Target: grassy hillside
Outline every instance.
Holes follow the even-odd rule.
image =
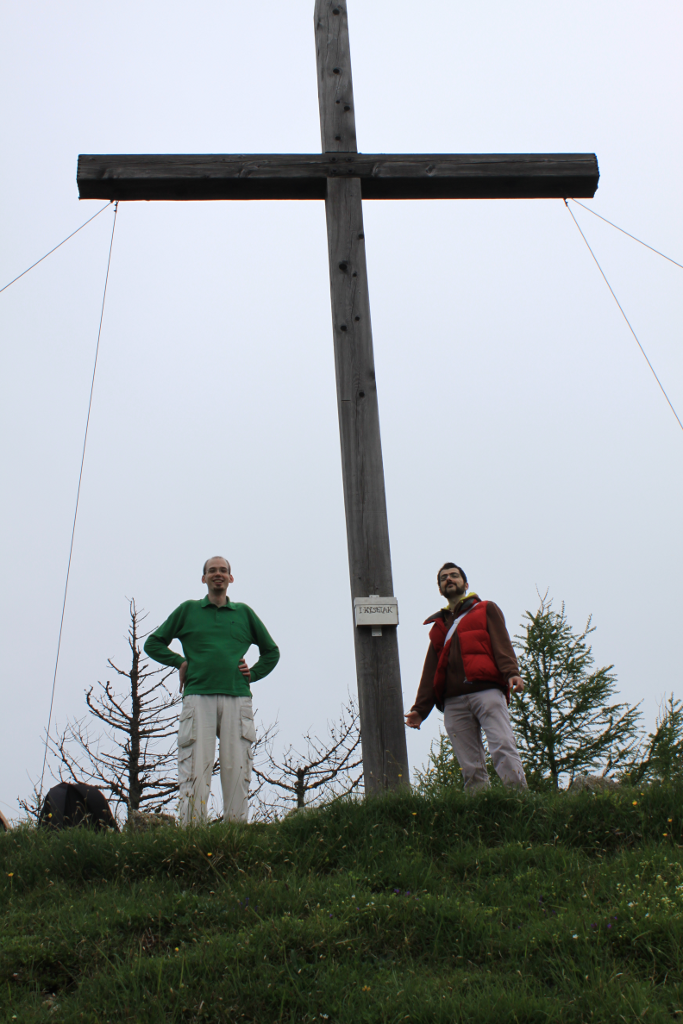
[[[333,1024],[444,1022],[668,1022],[683,1017],[681,950],[683,938],[683,788],[653,788],[602,796],[518,795],[498,790],[473,798],[451,791],[430,800],[406,794],[299,814],[277,825],[214,826],[199,830],[165,829],[146,835],[95,835],[83,829],[49,835],[28,829],[0,835],[0,1020],[26,1023],[52,1021],[94,1024],[133,1022],[329,1022]]]

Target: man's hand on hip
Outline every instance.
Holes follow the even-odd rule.
[[[239,663],[238,667],[243,676],[248,683],[251,681],[251,675],[250,670],[244,658],[243,657]]]
[[[415,711],[411,711],[406,714],[405,713],[406,725],[411,728],[418,729],[419,731],[422,720],[421,716]]]
[[[184,661],[179,669],[179,690],[181,694],[184,688],[188,665],[188,661]]]
[[[514,676],[509,678],[508,684],[511,692],[518,693],[522,693],[525,687],[523,679],[519,676]]]

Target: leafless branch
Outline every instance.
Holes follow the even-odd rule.
[[[354,792],[360,792],[362,781],[362,760],[360,754],[360,719],[356,702],[350,697],[342,707],[338,723],[328,724],[327,736],[322,738],[309,732],[303,736],[303,749],[299,750],[290,745],[279,758],[275,753],[276,725],[269,727],[255,745],[253,774],[257,784],[251,793],[252,819],[271,820],[290,810],[331,802]]]
[[[119,692],[109,680],[87,689],[85,696],[88,713],[106,727],[104,733],[92,734],[85,719],[70,720],[62,732],[48,740],[60,780],[86,782],[103,790],[118,806],[136,810],[160,809],[176,798],[178,787],[175,769],[178,708],[182,698],[168,689],[166,682],[173,673],[166,668],[150,669],[142,651],[140,624],[145,617],[132,599],[129,606],[130,618],[127,640],[132,657],[129,670],[120,669],[110,658],[108,663],[118,676],[126,679],[129,685]]]

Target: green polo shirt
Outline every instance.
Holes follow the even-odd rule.
[[[179,669],[185,659],[188,663],[184,694],[224,694],[234,696],[251,696],[251,689],[237,666],[252,643],[259,647],[260,657],[251,670],[251,682],[257,681],[270,673],[279,660],[279,650],[263,624],[248,605],[227,600],[226,605],[218,607],[211,603],[208,595],[201,600],[188,600],[175,609],[164,623],[149,636],[144,646],[145,653],[157,662]],[[180,640],[184,653],[184,657],[171,651],[168,646],[174,638]]]

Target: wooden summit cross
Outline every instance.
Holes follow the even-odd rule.
[[[357,152],[346,0],[316,0],[314,13],[322,155],[80,155],[78,167],[79,194],[82,199],[139,200],[325,200],[327,224],[336,379],[351,589],[352,599],[393,596],[393,588],[373,352],[361,199],[412,199],[593,197],[598,183],[598,164],[594,154],[506,155],[364,155]],[[396,627],[360,626],[354,632],[365,783],[368,793],[409,782]],[[386,609],[390,602],[375,601]]]

